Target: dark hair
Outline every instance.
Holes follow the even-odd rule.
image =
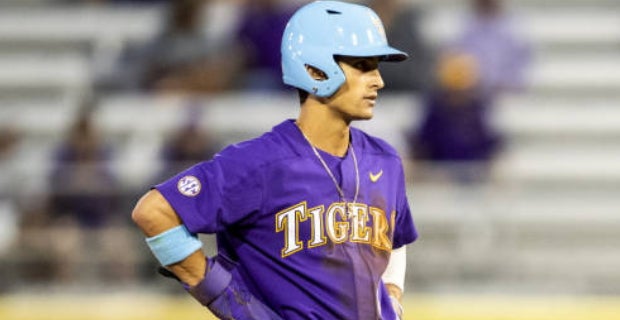
[[[300,89],[297,89],[298,93],[299,99],[300,104],[303,104],[307,99],[309,95],[309,93],[304,90]]]

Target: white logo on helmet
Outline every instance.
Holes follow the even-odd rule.
[[[178,181],[177,186],[179,192],[184,195],[189,197],[193,197],[199,194],[201,190],[201,183],[196,177],[192,176],[185,176]]]
[[[382,23],[380,19],[376,16],[371,14],[370,17],[372,23],[376,28],[379,35],[381,36],[382,40],[386,41],[386,34]]]

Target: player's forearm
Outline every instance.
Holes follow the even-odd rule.
[[[401,289],[397,285],[390,283],[386,283],[385,286],[387,291],[390,296],[395,298],[400,302],[402,301],[402,297],[403,293]]]
[[[138,202],[132,213],[132,219],[147,237],[154,237],[181,225],[182,221],[164,197],[156,190],[151,190],[142,197]],[[196,285],[204,276],[206,265],[205,257],[201,250],[197,250],[182,260],[178,262],[165,266],[172,272],[182,281],[191,286]]]
[[[171,265],[166,267],[172,272],[183,282],[190,286],[194,286],[200,282],[204,278],[206,267],[207,269],[206,261],[204,253],[200,250],[198,250],[184,260],[178,263]]]
[[[382,279],[386,285],[386,287],[390,293],[390,295],[394,296],[400,299],[404,290],[404,285],[407,259],[406,254],[406,245],[401,247],[393,250],[390,256],[389,262],[383,275],[382,274]]]
[[[387,267],[382,277],[388,294],[392,300],[392,305],[399,318],[402,317],[403,311],[401,301],[403,294],[406,269],[406,247],[404,246],[392,251]]]

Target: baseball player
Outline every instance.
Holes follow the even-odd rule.
[[[218,317],[226,319],[398,319],[402,313],[399,301],[402,294],[405,271],[405,245],[414,241],[417,236],[406,197],[404,176],[401,161],[395,150],[385,142],[350,126],[352,121],[372,119],[378,91],[385,85],[377,68],[381,61],[403,61],[408,55],[389,46],[380,20],[372,10],[364,6],[332,1],[318,1],[303,6],[292,16],[284,32],[281,46],[284,83],[299,89],[301,106],[298,118],[284,121],[258,138],[229,146],[208,161],[200,163],[160,184],[145,194],[135,207],[132,218],[147,236],[147,244],[165,269],[178,278],[189,293]],[[205,258],[197,233],[216,233],[218,256]]]

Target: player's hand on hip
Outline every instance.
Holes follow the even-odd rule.
[[[220,319],[275,320],[283,320],[280,316],[259,300],[249,291],[243,282],[237,275],[233,268],[220,263],[217,258],[207,258],[207,263],[208,267],[205,273],[204,279],[194,286],[190,286],[180,281],[186,290],[198,301],[207,308]],[[165,276],[179,279],[170,272],[165,269],[160,268],[160,273]]]

